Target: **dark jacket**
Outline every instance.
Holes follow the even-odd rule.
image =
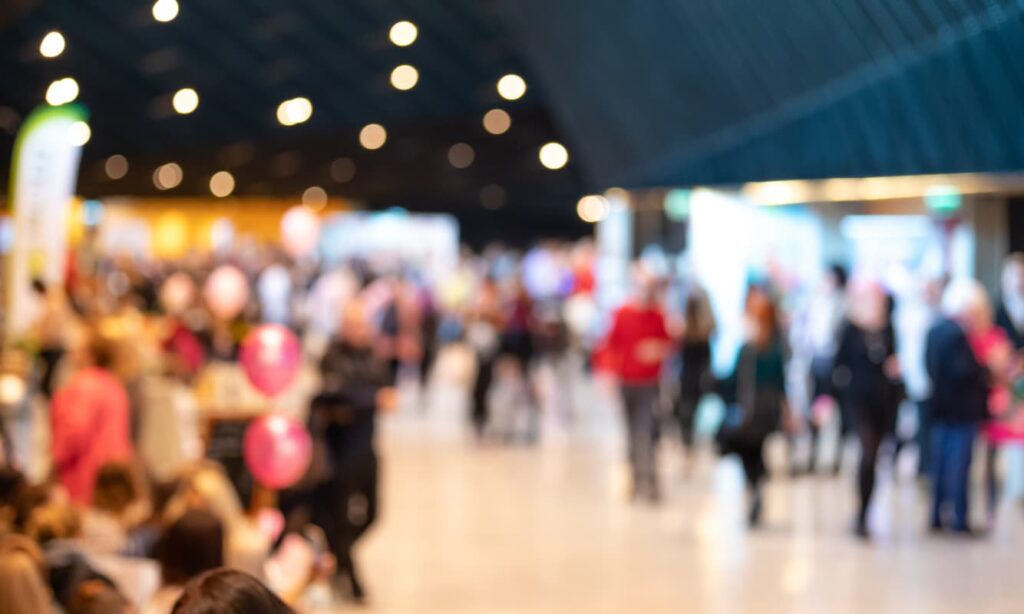
[[[1005,331],[1014,348],[1018,350],[1024,349],[1024,330],[1018,330],[1011,319],[1005,306],[1001,300],[996,315],[996,324]]]
[[[950,423],[970,423],[983,421],[988,418],[989,375],[987,369],[978,362],[965,333],[958,323],[949,319],[943,319],[930,330],[927,337],[925,355],[926,368],[932,384],[932,395],[929,404],[932,420]]]
[[[896,355],[895,335],[891,325],[875,332],[869,332],[848,321],[843,328],[834,361],[833,383],[850,419],[860,422],[865,421],[876,426],[884,432],[894,431],[897,409],[903,397],[902,382],[890,379],[885,370],[886,363]]]

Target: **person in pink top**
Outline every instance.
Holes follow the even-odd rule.
[[[56,475],[74,503],[90,505],[95,478],[101,466],[110,461],[128,460],[132,454],[129,399],[123,384],[109,369],[113,359],[113,347],[98,338],[92,338],[83,349],[81,359],[83,365],[55,395],[51,403],[52,456]]]

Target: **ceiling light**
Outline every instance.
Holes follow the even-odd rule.
[[[153,178],[153,182],[156,187],[161,190],[168,190],[177,187],[183,181],[183,172],[181,168],[177,163],[169,162],[159,167],[154,171]]]
[[[517,100],[525,94],[527,87],[526,83],[522,77],[516,74],[509,74],[502,77],[497,84],[497,90],[500,96],[508,101]]]
[[[183,115],[189,114],[197,109],[199,102],[199,97],[196,91],[191,88],[182,88],[175,93],[172,100],[173,107],[176,112]]]
[[[179,7],[177,0],[157,0],[152,7],[152,15],[156,21],[164,23],[172,21],[178,15]]]
[[[406,91],[411,89],[416,86],[419,78],[418,70],[412,66],[405,63],[394,68],[390,77],[390,82],[394,88],[402,91]]]
[[[384,127],[379,124],[368,124],[360,131],[359,138],[360,144],[365,148],[369,150],[375,150],[381,148],[385,143],[387,139],[387,133]]]
[[[555,142],[549,142],[542,146],[539,151],[539,160],[544,167],[551,170],[558,170],[564,167],[568,163],[569,157],[568,151],[562,144]]]
[[[72,102],[78,97],[79,91],[79,87],[74,78],[66,77],[52,82],[48,88],[45,96],[47,103],[53,106],[58,106]]]
[[[55,58],[61,55],[65,49],[66,44],[64,36],[59,31],[51,31],[45,35],[41,41],[39,48],[40,55],[46,58]]]
[[[451,165],[458,169],[465,169],[472,165],[475,158],[475,153],[473,148],[469,145],[465,143],[456,143],[449,148],[448,155],[448,160]]]
[[[610,209],[610,205],[607,199],[601,196],[595,195],[583,196],[578,202],[577,207],[577,213],[581,220],[588,223],[595,223],[605,219],[608,215]]]
[[[335,182],[342,183],[346,183],[350,181],[354,178],[356,171],[355,163],[351,159],[346,157],[342,157],[333,161],[330,166],[330,176]]]
[[[129,167],[127,159],[123,155],[117,154],[109,157],[104,164],[104,168],[107,175],[110,179],[115,180],[121,179],[127,174]]]
[[[327,193],[321,186],[311,186],[304,191],[302,195],[302,204],[306,207],[313,211],[319,211],[326,206],[328,199]]]
[[[391,28],[389,34],[389,38],[394,45],[401,47],[406,47],[414,43],[418,36],[418,29],[416,25],[409,21],[403,20],[395,23]]]
[[[511,117],[507,112],[501,109],[492,109],[485,114],[483,120],[483,126],[488,133],[495,135],[499,135],[503,134],[509,130],[511,126]]]
[[[277,107],[277,119],[280,124],[286,126],[292,126],[306,122],[312,116],[312,105],[309,99],[304,97],[298,97],[284,101]]]
[[[91,139],[91,130],[88,124],[83,121],[75,121],[68,126],[68,137],[71,144],[75,146],[84,146]]]
[[[209,188],[212,194],[220,199],[228,196],[235,190],[235,180],[232,174],[227,171],[219,171],[212,176],[209,182]]]

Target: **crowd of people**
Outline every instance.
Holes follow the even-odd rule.
[[[293,262],[271,250],[159,263],[96,259],[73,269],[64,287],[35,282],[38,318],[17,347],[34,358],[21,399],[4,399],[0,501],[0,611],[40,612],[53,602],[68,611],[199,612],[209,600],[239,599],[236,611],[276,612],[342,597],[361,602],[367,595],[353,553],[378,516],[380,471],[375,440],[377,415],[397,406],[397,382],[428,382],[441,348],[458,343],[472,356],[472,375],[466,377],[467,429],[479,445],[534,443],[541,437],[541,408],[562,407],[566,421],[573,415],[572,399],[543,400],[534,375],[538,365],[613,375],[619,384],[634,498],[655,503],[663,498],[656,451],[667,420],[675,423],[690,461],[699,442],[695,422],[703,397],[717,395],[726,407],[713,441],[720,453],[740,459],[749,493],[749,523],[762,523],[766,480],[765,441],[774,433],[809,437],[814,450],[827,423],[838,422],[842,439],[855,436],[860,446],[854,532],[867,539],[877,463],[884,451],[916,448],[934,493],[930,529],[971,535],[969,471],[978,433],[985,438],[987,510],[991,519],[999,491],[995,455],[1003,442],[1024,440],[1016,409],[1024,343],[1024,255],[1007,259],[998,310],[977,281],[935,279],[923,284],[915,298],[896,298],[875,280],[848,277],[842,266],[829,267],[817,289],[795,302],[769,280],[750,281],[743,304],[744,336],[728,372],[715,371],[718,327],[711,298],[695,279],[671,280],[637,264],[628,300],[603,315],[595,290],[593,245],[550,243],[525,255],[499,248],[464,256],[443,280],[393,258],[356,260],[329,266]],[[231,408],[234,420],[269,407],[301,419],[313,439],[312,461],[300,482],[272,494],[254,484],[240,456],[220,449],[217,421]],[[306,368],[284,397],[267,401],[245,387],[237,362],[240,341],[261,321],[286,325],[303,340]],[[208,287],[220,266],[234,265],[254,290],[227,317],[214,306],[230,288]],[[44,415],[50,442],[44,451],[23,424]],[[805,464],[793,459],[792,474],[814,471],[817,452]],[[915,416],[916,433],[899,426],[908,412]],[[839,473],[843,446],[827,470]]]
[[[656,502],[660,497],[656,457],[660,420],[671,412],[678,422],[684,446],[692,450],[695,409],[703,396],[716,393],[726,406],[716,437],[718,451],[740,459],[749,491],[749,523],[757,527],[762,519],[766,440],[774,432],[784,432],[794,441],[806,434],[811,441],[810,459],[803,467],[792,453],[792,476],[815,470],[821,430],[828,422],[837,422],[841,442],[828,471],[839,474],[846,439],[855,435],[860,450],[856,481],[859,500],[852,527],[858,537],[870,538],[869,516],[881,451],[916,448],[920,473],[931,485],[932,499],[928,528],[967,536],[981,534],[994,522],[999,493],[998,450],[1006,443],[1024,441],[1020,404],[1024,318],[1024,256],[1015,253],[1005,261],[999,307],[994,309],[985,287],[975,280],[929,279],[899,300],[880,282],[865,277],[849,281],[844,267],[831,266],[816,290],[783,313],[778,306],[789,298],[768,279],[749,283],[743,308],[744,338],[729,371],[716,377],[710,365],[715,325],[707,294],[696,284],[691,284],[681,309],[666,305],[657,297],[665,282],[640,272],[633,298],[615,312],[604,349],[610,369],[618,375],[626,418],[634,497]],[[972,524],[969,504],[972,455],[980,434],[985,444],[986,521],[979,527]],[[666,380],[676,380],[667,397],[674,411],[666,413]]]

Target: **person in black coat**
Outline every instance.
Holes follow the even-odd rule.
[[[352,598],[360,602],[365,596],[352,555],[353,546],[377,518],[379,467],[374,441],[377,411],[394,403],[393,376],[386,358],[374,352],[373,332],[362,302],[356,299],[346,307],[340,337],[331,343],[321,361],[322,391],[313,399],[310,414],[310,428],[319,449],[314,455],[312,506],[312,522],[323,529],[336,560],[339,580],[347,582]]]
[[[860,441],[862,452],[858,475],[858,488],[860,500],[855,526],[855,533],[864,539],[869,536],[867,517],[875,484],[876,462],[880,445],[884,438],[894,432],[896,413],[900,400],[899,372],[894,331],[889,317],[888,300],[881,288],[874,284],[866,284],[857,290],[851,308],[850,321],[845,325],[835,357],[836,380],[843,403],[849,414],[849,420]]]
[[[978,425],[988,418],[989,374],[985,366],[978,362],[969,341],[978,310],[987,305],[984,289],[975,282],[960,282],[950,286],[943,298],[943,309],[947,317],[936,324],[929,332],[926,343],[925,358],[927,371],[932,383],[932,396],[929,402],[931,417],[933,500],[930,522],[931,529],[936,531],[947,527],[957,533],[970,533],[969,516],[969,476],[974,441]],[[947,521],[945,508],[950,503],[953,515]]]

